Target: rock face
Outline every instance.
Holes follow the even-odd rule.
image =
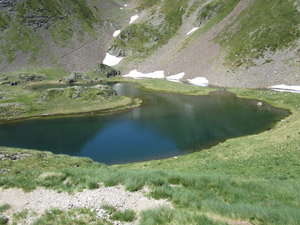
[[[101,63],[102,64],[97,65],[94,69],[94,72],[100,75],[102,75],[108,77],[119,75],[122,73],[120,71],[115,69],[112,67],[105,65]]]

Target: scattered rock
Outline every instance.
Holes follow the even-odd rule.
[[[71,88],[72,94],[72,99],[76,99],[80,97],[83,91],[83,88],[81,87],[76,86]]]
[[[122,73],[118,70],[114,69],[114,68],[101,63],[102,64],[98,64],[94,69],[94,72],[100,75],[102,75],[108,77],[119,75]]]
[[[0,116],[2,117],[6,117],[17,116],[22,114],[27,111],[26,110],[26,109],[22,104],[18,103],[1,103],[0,106]]]
[[[47,78],[43,75],[19,75],[18,77],[24,82],[36,82],[41,81]]]
[[[2,82],[1,84],[9,86],[16,86],[20,84],[22,82],[18,81],[4,81],[6,82]]]
[[[0,161],[7,159],[11,160],[12,161],[16,161],[21,160],[28,156],[31,156],[28,154],[18,153],[14,154],[2,153],[0,153]],[[5,172],[9,171],[6,169],[1,169],[4,170]]]
[[[0,169],[0,174],[4,174],[4,173],[8,172],[8,169],[4,168]]]
[[[50,88],[52,89],[47,89],[43,91],[42,92],[39,97],[38,101],[43,101],[41,102],[49,101],[51,97],[54,98],[55,98],[62,95],[64,91],[63,92],[63,88]]]

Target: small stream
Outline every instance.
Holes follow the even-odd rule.
[[[0,146],[15,147],[50,151],[54,153],[88,157],[96,161],[108,164],[127,163],[169,157],[189,153],[210,147],[224,140],[235,137],[258,133],[271,128],[276,122],[289,114],[286,110],[276,108],[264,103],[262,107],[257,107],[257,101],[242,99],[226,94],[217,94],[206,96],[189,96],[178,94],[173,94],[143,91],[128,83],[118,83],[111,86],[121,95],[132,96],[142,98],[145,104],[141,107],[118,113],[89,117],[42,119],[31,120],[20,122],[0,124]]]

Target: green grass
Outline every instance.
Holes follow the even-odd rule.
[[[7,60],[10,64],[11,63],[15,60],[16,54],[18,51],[22,51],[23,53],[27,53],[31,52],[32,53],[31,58],[33,61],[36,59],[39,48],[42,46],[43,42],[39,39],[37,35],[32,33],[29,29],[24,26],[20,26],[19,24],[12,22],[11,22],[9,27],[5,32],[1,32],[0,37],[1,39],[6,41],[0,43],[0,48],[1,58],[4,56]]]
[[[56,209],[52,209],[54,210],[48,211],[41,216],[38,220],[33,223],[35,225],[55,225],[62,224],[83,225],[90,225],[88,224],[95,225],[110,225],[111,223],[103,219],[97,218],[96,212],[91,212],[91,210],[89,209],[73,209],[68,211],[64,211]]]
[[[8,210],[9,208],[10,210],[10,205],[6,204],[2,205],[0,207],[0,213],[2,213]]]
[[[300,13],[294,5],[295,1],[287,1],[283,0],[273,1],[269,0],[263,1],[256,0],[245,10],[240,14],[232,24],[226,27],[222,33],[218,36],[217,40],[227,52],[226,63],[233,68],[243,64],[252,64],[252,59],[262,57],[267,50],[274,52],[290,45],[295,41],[299,39],[300,35],[299,25],[300,23]]]
[[[124,222],[132,222],[136,220],[136,213],[132,210],[125,210],[123,211],[118,211],[112,214],[112,215],[111,219],[114,220]]]
[[[241,0],[229,0],[225,1],[221,0],[215,0],[210,3],[209,3],[202,8],[201,9],[201,4],[199,10],[203,9],[203,13],[202,11],[198,19],[202,17],[205,17],[208,11],[213,8],[220,4],[222,5],[217,15],[216,15],[199,28],[199,29],[189,36],[183,43],[180,50],[182,50],[183,49],[196,40],[206,32],[208,31],[223,20],[235,7],[240,1]]]

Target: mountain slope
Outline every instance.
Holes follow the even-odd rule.
[[[52,67],[61,65],[66,69],[70,71],[85,71],[94,66],[103,60],[108,42],[112,37],[112,33],[118,25],[118,20],[116,12],[120,11],[121,2],[106,0],[102,1],[56,0],[52,1],[38,0],[2,0],[0,3],[0,28],[1,32],[0,37],[0,71],[4,72],[11,71],[33,66],[48,66]]]
[[[265,87],[269,85],[281,83],[292,84],[300,84],[299,56],[299,35],[300,15],[298,1],[276,1],[270,0],[266,1],[252,0],[219,0],[201,1],[192,0],[188,1],[180,1],[181,15],[172,14],[180,17],[179,26],[175,27],[176,31],[170,37],[166,44],[159,45],[159,40],[156,51],[152,51],[150,55],[140,55],[138,50],[132,54],[133,49],[129,46],[147,46],[152,44],[153,40],[145,38],[132,40],[139,43],[132,44],[131,40],[125,44],[118,46],[128,51],[128,60],[124,60],[120,67],[127,72],[134,68],[144,72],[152,72],[158,70],[164,70],[166,75],[171,75],[185,72],[184,80],[196,77],[206,77],[212,85],[225,86],[254,87]],[[151,21],[162,20],[167,17],[159,11],[172,0],[166,1],[152,1],[154,5],[147,9],[147,15],[143,10],[139,23],[135,24],[136,27],[148,25]],[[152,37],[159,36],[159,27],[165,24],[160,21],[157,32],[153,28]],[[121,33],[119,39],[123,37],[132,28],[129,27]],[[200,28],[190,35],[186,35],[194,27]]]

